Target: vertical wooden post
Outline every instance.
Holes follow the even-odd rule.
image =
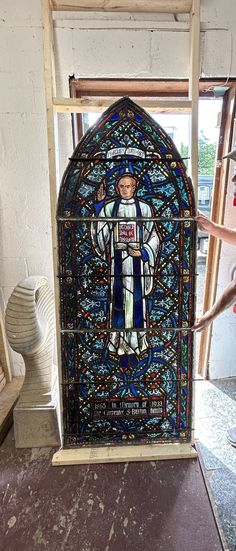
[[[45,92],[47,120],[48,155],[50,195],[50,200],[51,216],[53,263],[54,281],[55,310],[56,324],[56,338],[57,348],[58,368],[59,384],[61,381],[61,372],[60,368],[61,364],[60,343],[60,331],[59,308],[59,286],[57,277],[58,267],[57,242],[57,230],[56,219],[57,197],[56,174],[56,156],[55,149],[54,126],[54,119],[53,102],[53,96],[56,95],[55,84],[54,62],[53,49],[53,27],[52,12],[50,0],[42,0],[42,17],[43,39],[44,61],[44,70]]]
[[[190,16],[190,56],[189,79],[189,97],[192,101],[192,107],[190,127],[190,173],[194,188],[196,205],[198,200],[198,113],[199,91],[199,84],[200,44],[200,0],[193,0]]]
[[[234,122],[236,97],[236,88],[233,87],[224,95],[220,132],[216,163],[211,211],[211,219],[218,224],[223,224],[224,218],[225,204],[227,189],[227,181],[229,166],[229,161],[222,161],[222,157],[230,151],[232,146],[232,138]],[[205,278],[205,289],[203,301],[203,311],[205,312],[213,306],[216,296],[217,280],[218,276],[221,244],[220,240],[210,235],[209,239]],[[198,363],[198,372],[205,378],[207,377],[212,331],[212,325],[201,334]]]
[[[198,206],[198,122],[199,100],[199,83],[200,61],[200,0],[193,0],[190,15],[190,48],[189,71],[189,98],[192,102],[192,108],[190,116],[190,175],[192,180],[194,191],[196,207]],[[194,442],[195,419],[194,418],[195,390],[193,382],[192,384],[192,436],[191,441]]]

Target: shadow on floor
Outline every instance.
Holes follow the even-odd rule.
[[[227,440],[226,433],[228,428],[236,424],[236,377],[231,379],[208,381],[198,381],[196,384],[196,427],[197,447],[202,459],[203,470],[213,499],[219,521],[222,528],[229,551],[236,551],[236,448],[232,447]]]

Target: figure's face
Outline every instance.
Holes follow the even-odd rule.
[[[136,187],[135,182],[133,179],[128,176],[121,179],[118,185],[118,189],[120,196],[124,199],[131,199],[134,195]]]

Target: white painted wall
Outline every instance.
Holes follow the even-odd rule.
[[[188,46],[189,42],[188,25],[185,21],[176,22],[172,19],[166,23],[153,14],[134,21],[134,17],[131,19],[123,14],[106,15],[96,14],[74,14],[75,19],[62,19],[56,12],[55,17],[55,46],[58,95],[68,96],[68,73],[83,77],[100,78],[104,77],[119,78],[125,77],[134,78],[186,78],[188,74]],[[234,24],[236,19],[236,8],[232,9],[233,0],[227,0],[226,4],[231,4],[231,18],[220,21],[217,17],[210,19],[208,10],[202,8],[201,57],[201,75],[209,77],[214,76],[225,76],[236,73],[236,51],[233,47]],[[202,0],[202,5],[210,3],[206,1]],[[215,0],[212,5],[219,3],[219,0]]]
[[[52,285],[52,266],[46,125],[43,71],[43,54],[40,0],[8,0],[0,0],[0,78],[1,100],[0,143],[1,154],[0,243],[0,285],[5,304],[15,285],[26,276],[36,274],[48,276]],[[128,77],[133,78],[186,77],[188,68],[188,37],[184,16],[179,17],[179,22],[175,22],[172,16],[160,16],[140,14],[76,14],[55,14],[55,55],[56,59],[57,95],[68,95],[68,74],[87,77]],[[236,38],[236,13],[235,0],[202,0],[201,74],[205,76],[219,76],[236,75],[236,49],[232,46]],[[72,151],[70,116],[62,114],[58,121],[60,143],[59,170],[60,176],[65,168],[67,158]],[[19,374],[22,368],[20,358],[14,356],[14,373]]]
[[[43,75],[43,58],[40,1],[23,0],[22,2],[0,0],[0,91],[1,98],[0,119],[0,172],[1,176],[0,217],[0,284],[5,304],[16,283],[30,275],[39,274],[48,276],[52,282],[51,241],[47,154],[46,120]],[[23,370],[21,356],[14,354],[14,373],[19,374]]]

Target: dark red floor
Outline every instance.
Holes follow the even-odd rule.
[[[64,467],[51,467],[52,449],[15,450],[12,430],[0,448],[0,470],[1,528],[0,547],[1,551],[65,551],[222,551],[221,546],[199,465],[198,460],[179,460],[171,461]]]

